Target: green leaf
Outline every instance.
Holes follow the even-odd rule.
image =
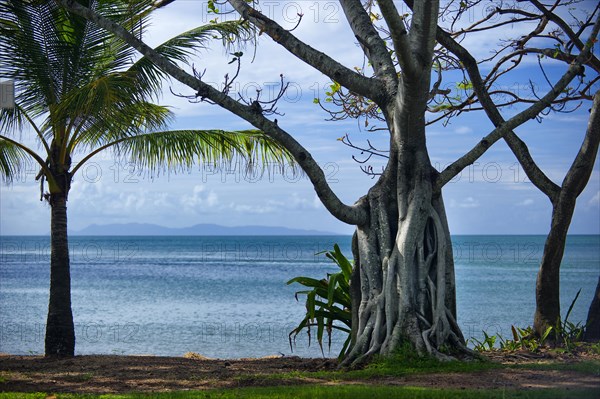
[[[565,323],[567,323],[570,315],[575,304],[580,294],[582,289],[580,288],[574,298],[569,307],[566,315],[564,321],[565,319]]]
[[[341,89],[341,85],[337,82],[334,81],[330,86],[331,90],[331,94],[327,94],[331,96],[336,93]]]
[[[296,277],[286,283],[297,283],[313,289],[308,291],[300,291],[296,293],[296,299],[298,294],[307,294],[305,306],[307,310],[306,315],[297,327],[290,332],[290,346],[292,347],[291,340],[295,338],[301,330],[306,329],[309,334],[309,345],[310,343],[310,326],[317,326],[317,340],[323,352],[323,337],[327,332],[329,348],[331,344],[331,335],[333,330],[343,331],[350,334],[351,324],[351,301],[349,287],[349,282],[352,271],[352,264],[343,254],[336,243],[332,251],[319,252],[323,253],[340,268],[340,272],[328,274],[326,279],[319,280],[307,277]],[[343,356],[349,348],[350,337],[348,337],[339,356]]]
[[[0,138],[0,179],[5,183],[12,183],[27,167],[27,160],[30,159],[28,154],[22,149],[16,145],[4,139]]]
[[[218,8],[216,7],[215,2],[214,0],[208,0],[208,4],[207,5],[209,12],[209,13],[213,13],[218,14],[219,12]]]
[[[468,81],[464,81],[456,84],[457,88],[463,90],[472,90],[473,88],[472,82]]]

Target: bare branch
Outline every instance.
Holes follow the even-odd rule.
[[[328,184],[324,173],[308,151],[289,134],[278,126],[275,122],[269,120],[251,107],[239,103],[220,91],[205,83],[185,71],[134,36],[121,26],[85,7],[74,0],[58,0],[60,4],[72,12],[85,18],[119,37],[170,75],[182,83],[197,91],[199,97],[207,98],[223,108],[244,119],[284,146],[294,158],[305,172],[313,185],[318,196],[330,213],[340,220],[348,224],[359,225],[364,224],[368,218],[366,210],[360,205],[349,206],[341,202]]]
[[[544,5],[537,0],[530,0],[530,3],[534,5],[537,9],[541,11],[547,19],[551,21],[560,27],[567,35],[572,43],[581,51],[582,51],[584,47],[584,43],[580,40],[579,35],[576,35],[571,28],[565,21],[552,11],[547,9]]]
[[[376,101],[385,99],[386,89],[379,80],[363,76],[339,63],[327,55],[315,49],[296,38],[294,35],[266,16],[248,5],[244,0],[230,0],[229,2],[242,17],[244,19],[249,21],[263,32],[270,36],[274,41],[286,49],[291,53],[312,67],[326,75],[334,81],[338,82],[349,89],[355,92],[368,97]]]
[[[591,174],[598,150],[600,142],[600,89],[595,94],[587,129],[583,142],[573,163],[569,169],[562,183],[562,189],[574,197],[577,198],[586,186]]]
[[[438,41],[445,47],[459,57],[464,64],[472,81],[474,89],[489,118],[497,127],[470,151],[439,174],[437,185],[439,189],[467,166],[471,164],[483,154],[494,142],[503,137],[523,167],[530,180],[554,202],[561,189],[545,175],[533,160],[525,144],[512,130],[537,115],[551,104],[554,99],[563,91],[574,77],[581,73],[583,60],[589,56],[594,40],[597,36],[600,28],[600,21],[597,20],[589,40],[584,49],[570,66],[567,71],[545,96],[528,108],[507,121],[501,115],[485,89],[477,64],[472,56],[459,44],[451,38],[449,34],[438,28],[437,35]]]
[[[379,0],[378,4],[382,14],[389,28],[395,51],[398,57],[399,62],[403,72],[409,76],[416,76],[418,68],[415,62],[404,20],[398,12],[392,0]]]
[[[341,0],[340,3],[348,22],[374,70],[377,77],[384,80],[386,86],[391,93],[395,92],[398,82],[397,73],[394,64],[384,41],[379,35],[373,25],[369,16],[359,0]]]
[[[414,2],[413,8],[413,16],[410,29],[409,38],[411,44],[412,52],[416,57],[416,61],[422,70],[429,71],[429,67],[432,61],[436,35],[439,6],[439,0],[420,0]]]

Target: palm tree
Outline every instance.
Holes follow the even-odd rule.
[[[227,132],[216,130],[189,130],[165,131],[172,115],[168,108],[154,103],[165,74],[145,58],[134,62],[134,50],[121,41],[84,19],[66,11],[53,0],[44,1],[0,0],[0,78],[14,80],[16,93],[14,108],[0,110],[0,175],[5,182],[10,182],[29,160],[34,159],[40,167],[39,176],[43,197],[51,207],[51,247],[50,292],[45,344],[45,356],[74,356],[75,339],[70,290],[70,269],[67,230],[67,201],[73,176],[90,158],[102,151],[110,149],[150,170],[189,168],[196,162],[213,162],[230,161],[242,157],[249,162],[286,162],[290,157],[275,143],[258,131]],[[248,33],[241,24],[231,21],[203,26],[184,33],[155,48],[176,62],[185,62],[194,50],[216,36],[229,44]],[[82,4],[119,23],[131,31],[141,35],[154,8],[151,0],[78,0]],[[21,137],[25,128],[34,131],[40,153]]]

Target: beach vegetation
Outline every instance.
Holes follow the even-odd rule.
[[[338,244],[334,244],[333,250],[324,252],[325,256],[338,266],[340,271],[336,273],[328,273],[325,279],[316,279],[308,277],[296,277],[288,281],[287,284],[298,283],[310,289],[296,292],[295,296],[297,300],[299,295],[305,296],[306,314],[297,327],[290,332],[290,346],[293,350],[293,342],[302,331],[306,330],[310,344],[314,330],[316,330],[316,339],[324,356],[323,346],[324,334],[328,337],[328,348],[331,349],[332,334],[335,329],[347,336],[337,358],[342,359],[346,353],[351,342],[352,308],[350,293],[350,280],[352,273],[352,262],[346,258],[340,249]]]

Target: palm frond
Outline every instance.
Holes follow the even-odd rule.
[[[172,113],[167,107],[143,101],[115,104],[104,109],[98,109],[96,113],[90,113],[80,119],[77,124],[77,132],[73,134],[72,141],[68,146],[72,152],[76,148],[80,151],[94,150],[110,143],[149,132],[163,131],[174,117]]]
[[[301,295],[306,295],[305,305],[306,309],[306,314],[297,326],[289,334],[290,346],[293,350],[292,344],[303,330],[307,330],[310,346],[311,340],[311,327],[317,327],[317,341],[323,354],[323,336],[326,331],[328,338],[328,347],[331,348],[332,333],[334,329],[347,333],[348,335],[338,356],[340,360],[346,353],[351,342],[352,314],[352,303],[350,295],[350,282],[353,266],[352,262],[345,257],[336,243],[332,251],[319,252],[323,253],[339,267],[340,271],[336,273],[328,273],[326,278],[320,280],[308,277],[297,277],[290,280],[286,284],[298,283],[310,289],[296,292],[296,300]]]
[[[90,53],[89,66],[87,70],[93,71],[94,77],[100,77],[113,72],[123,72],[130,66],[137,53],[133,48],[118,38],[108,33],[98,26],[83,19],[88,25],[88,32],[84,37],[88,40],[82,47]],[[132,33],[141,37],[149,24],[149,17],[153,8],[151,0],[131,0],[125,2],[121,0],[104,0],[97,2],[96,8],[97,12],[119,24]]]
[[[134,64],[134,49],[89,21],[67,11],[52,0],[40,1],[2,0],[0,4],[0,78],[15,79],[17,109],[2,111],[0,125],[3,131],[22,131],[26,121],[41,118],[43,122],[36,131],[49,153],[49,143],[60,146],[60,162],[78,151],[90,151],[76,167],[100,151],[113,147],[118,155],[128,157],[142,168],[152,171],[186,169],[199,162],[216,163],[243,160],[249,165],[268,162],[295,165],[292,157],[279,145],[263,133],[255,131],[227,132],[219,130],[183,131],[165,132],[173,116],[167,107],[150,103],[166,75],[144,57]],[[246,22],[230,21],[208,24],[183,33],[158,46],[157,51],[176,62],[188,63],[192,55],[208,46],[210,40],[219,39],[227,46],[243,43],[252,36]],[[79,0],[95,11],[120,24],[133,33],[142,35],[154,8],[152,0]],[[14,153],[6,152],[5,161],[14,160]]]
[[[10,136],[14,133],[22,131],[27,123],[27,121],[24,115],[21,111],[19,107],[15,107],[11,108],[0,108],[0,131],[2,134]]]
[[[141,170],[145,170],[152,174],[168,171],[181,171],[188,170],[194,165],[210,164],[214,166],[224,164],[232,164],[237,161],[244,162],[246,167],[251,168],[260,165],[272,164],[297,166],[290,154],[279,144],[262,132],[256,130],[234,131],[210,130],[178,130],[174,131],[155,132],[123,138],[98,148],[78,163],[73,172],[95,154],[108,148],[113,148],[117,157],[122,158],[133,163]]]
[[[144,101],[144,98],[136,93],[136,89],[137,81],[131,73],[111,73],[88,82],[67,94],[57,106],[52,110],[58,115],[63,115],[66,119],[83,118],[95,115],[100,115],[108,113],[115,109],[138,102]]]
[[[29,156],[27,153],[16,145],[4,139],[0,138],[0,180],[4,183],[12,183],[22,172],[26,170],[27,163]]]
[[[125,139],[116,145],[115,149],[118,156],[125,156],[132,162],[142,169],[152,172],[185,170],[190,168],[195,164],[206,164],[217,165],[221,163],[231,163],[238,160],[245,161],[248,166],[270,163],[292,163],[291,157],[280,145],[260,131],[253,130],[239,131],[205,130],[180,130],[178,131],[160,132],[145,134]]]
[[[10,0],[0,2],[0,73],[2,78],[11,79],[15,81],[17,96],[16,101],[33,116],[44,111],[47,106],[55,101],[57,94],[57,75],[61,72],[55,66],[56,53],[60,48],[55,30],[50,27],[46,17],[52,14],[56,7],[50,2],[39,2],[35,5],[31,2]]]

